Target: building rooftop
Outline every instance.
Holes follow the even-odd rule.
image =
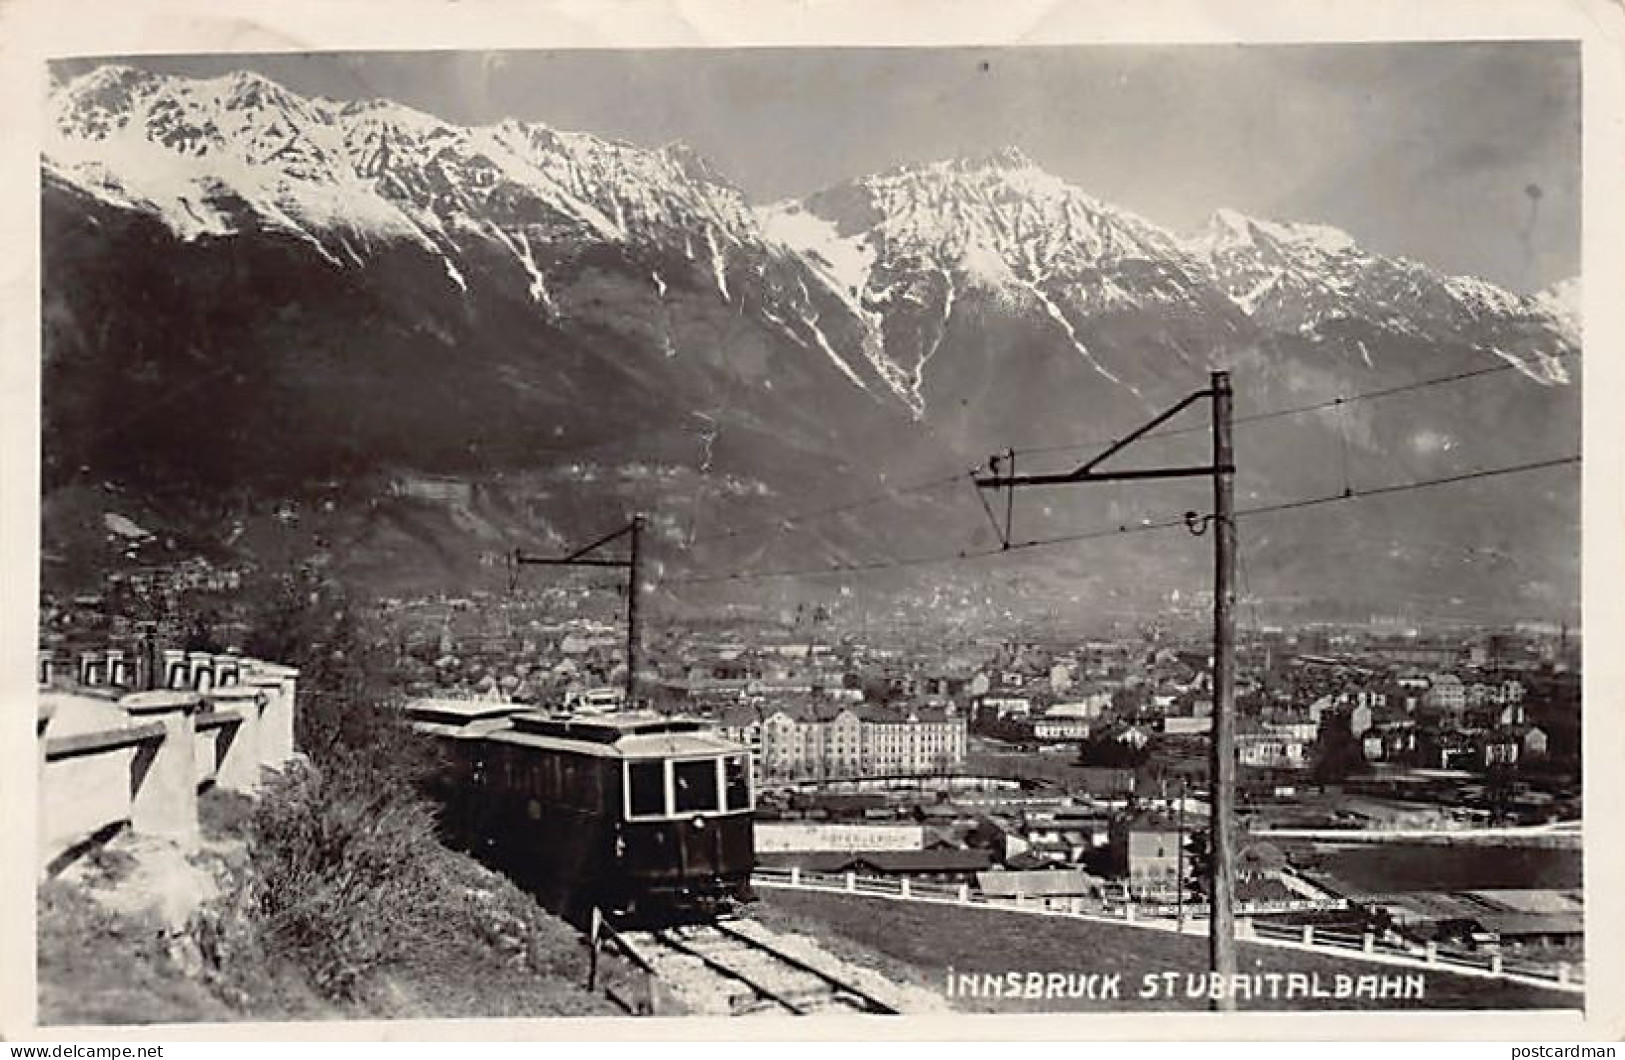
[[[1505,938],[1536,935],[1584,935],[1583,916],[1577,913],[1561,914],[1538,914],[1508,913],[1484,915],[1475,918],[1482,927]]]
[[[1583,908],[1583,892],[1575,890],[1521,889],[1491,889],[1466,892],[1471,897],[1511,913],[1546,914],[1558,914],[1579,913]]]
[[[992,865],[992,856],[988,851],[977,849],[938,849],[891,851],[774,853],[763,852],[759,856],[764,865],[797,866],[807,871],[837,873],[850,872],[861,874],[872,871],[884,874],[935,873],[973,873],[988,870]]]
[[[716,717],[720,724],[739,727],[765,722],[776,715],[784,715],[799,723],[831,722],[844,713],[870,724],[907,724],[911,717],[922,723],[937,723],[962,719],[962,715],[942,706],[914,705],[903,707],[809,699],[786,699],[756,706],[734,705],[723,708]]]
[[[1159,832],[1174,832],[1179,830],[1179,823],[1172,817],[1148,811],[1141,811],[1123,819],[1121,823],[1128,831]],[[1187,822],[1187,830],[1190,830],[1190,822]]]
[[[1052,897],[1080,896],[1098,892],[1102,885],[1101,880],[1081,870],[1071,869],[1025,871],[992,871],[977,873],[977,885],[983,893],[991,896],[1010,897],[1023,895]]]

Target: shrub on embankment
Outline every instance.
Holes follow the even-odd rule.
[[[291,770],[266,790],[250,822],[249,846],[254,896],[249,907],[269,954],[287,959],[304,970],[319,993],[336,999],[354,1000],[372,976],[416,951],[444,945],[455,926],[427,862],[434,826],[432,814],[420,800],[377,783],[364,761],[339,759],[320,769]]]
[[[314,991],[327,1000],[378,1016],[507,1016],[585,1014],[605,1011],[603,1004],[584,993],[585,953],[578,936],[505,879],[435,842],[433,815],[419,796],[380,788],[362,759],[352,759],[286,774],[265,793],[248,825],[250,874],[241,907],[257,950],[269,964],[297,968]]]

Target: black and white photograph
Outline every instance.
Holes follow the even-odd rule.
[[[1582,482],[1587,323],[1582,314],[1588,52],[1578,38],[1483,34],[1396,39],[532,46],[513,45],[55,51],[36,70],[39,136],[20,255],[37,254],[37,351],[6,350],[36,378],[37,496],[30,573],[34,711],[10,711],[33,812],[11,861],[30,870],[34,1026],[102,1027],[420,1020],[713,1020],[780,1017],[775,1033],[868,1017],[1485,1013],[1506,1017],[1595,1013],[1598,841],[1586,733],[1613,704],[1581,690],[1600,643],[1582,592]]]

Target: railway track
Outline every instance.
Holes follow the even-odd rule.
[[[739,1015],[888,1014],[898,1012],[896,1006],[853,981],[852,972],[832,957],[790,952],[786,940],[750,922],[717,922],[620,933],[621,944],[633,950],[635,957],[696,1013],[711,1015]]]

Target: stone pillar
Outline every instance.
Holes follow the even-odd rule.
[[[801,871],[799,866],[792,865],[789,871],[789,879],[791,887],[799,887],[801,882]]]
[[[260,736],[262,715],[268,698],[266,689],[243,686],[229,686],[214,689],[202,695],[212,711],[237,713],[241,719],[237,724],[225,726],[217,738],[218,758],[215,782],[220,789],[249,794],[259,786],[261,762]]]
[[[134,832],[168,837],[185,846],[195,845],[198,838],[195,720],[201,699],[196,693],[182,691],[157,691],[132,694],[120,700],[120,705],[137,723],[161,722],[165,735],[156,745],[146,744],[136,750],[132,779],[131,827]]]
[[[1503,955],[1498,952],[1490,954],[1490,962],[1489,969],[1492,974],[1500,976],[1504,971],[1504,962]]]
[[[904,877],[900,881],[900,888],[899,893],[901,898],[909,898],[911,895],[911,887],[909,878]]]
[[[213,662],[215,673],[215,687],[229,687],[239,685],[241,681],[241,658],[232,654],[214,655]]]
[[[844,889],[849,892],[856,890],[856,883],[855,874],[851,872],[846,872],[844,878]]]
[[[208,692],[214,685],[214,665],[212,653],[197,651],[186,652],[186,657],[190,680],[190,687],[199,692]]]
[[[1301,937],[1302,944],[1306,946],[1310,946],[1314,945],[1315,939],[1315,930],[1313,924],[1306,924],[1302,926]]]
[[[299,672],[296,667],[282,667],[280,676],[282,676],[285,704],[282,722],[282,745],[286,750],[286,758],[291,759],[297,749],[296,733],[299,710],[297,695],[297,683]]]
[[[178,649],[163,649],[161,676],[155,687],[159,689],[184,690],[190,688],[190,682],[186,664],[186,653]]]
[[[101,653],[94,651],[84,651],[79,654],[78,682],[83,685],[90,686],[99,686],[104,683],[105,671],[105,660]]]
[[[1235,924],[1236,937],[1243,939],[1251,939],[1255,937],[1254,924],[1252,917],[1247,916],[1237,917]]]
[[[124,651],[120,649],[107,649],[105,653],[105,662],[107,681],[109,685],[120,688],[128,688],[132,685],[130,672]]]
[[[292,758],[295,750],[294,732],[295,728],[297,669],[290,667],[255,660],[244,665],[244,684],[266,688],[268,693],[260,735],[261,762],[268,765],[279,765]]]
[[[258,759],[261,767],[281,765],[284,759],[278,755],[272,745],[273,739],[272,729],[280,717],[278,709],[282,691],[282,683],[280,679],[245,666],[240,687],[254,690],[262,694],[256,737]]]
[[[958,888],[957,899],[960,903],[969,903],[970,899],[970,892],[968,884],[960,884]]]
[[[1370,953],[1374,952],[1375,944],[1375,938],[1373,932],[1367,931],[1362,935],[1362,952],[1366,953]]]
[[[1430,941],[1425,944],[1425,959],[1426,963],[1432,965],[1438,963],[1438,957],[1437,942]]]
[[[39,649],[38,654],[37,672],[38,686],[47,687],[51,685],[55,676],[55,661],[53,652],[48,649]]]
[[[136,643],[135,680],[137,690],[147,692],[164,687],[164,663],[163,650],[158,645],[158,626],[144,621],[141,626],[141,633]]]

